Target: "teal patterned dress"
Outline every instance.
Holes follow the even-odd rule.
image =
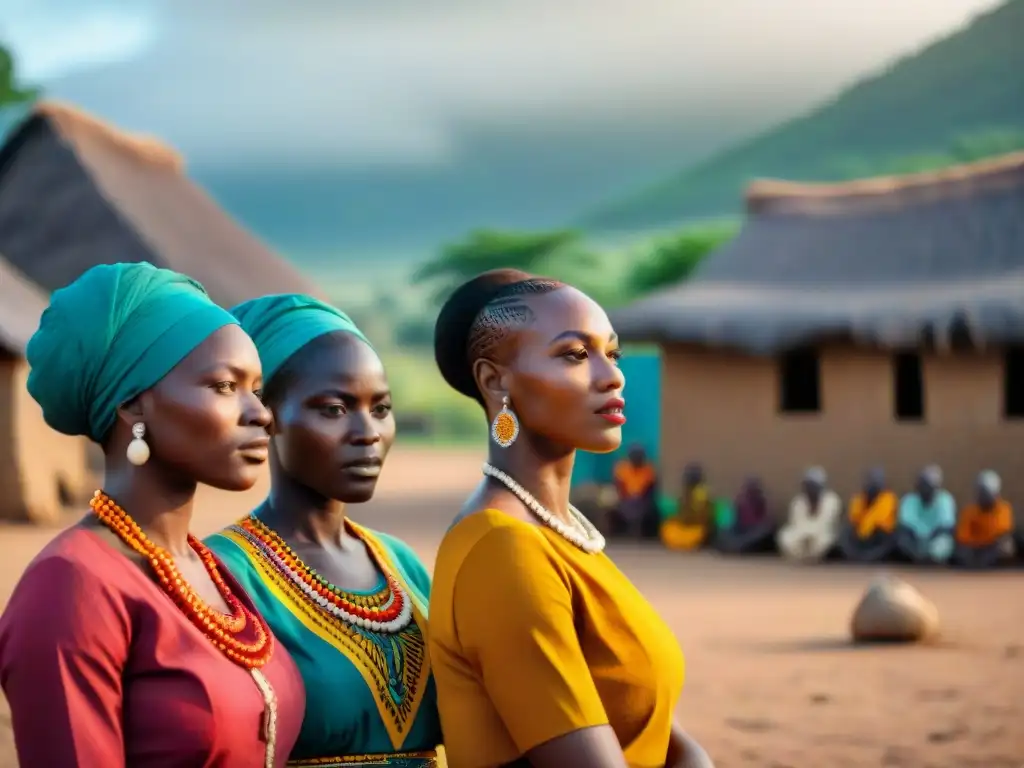
[[[393,576],[412,600],[413,620],[399,632],[389,633],[359,627],[328,612],[314,599],[316,576],[291,554],[276,535],[251,516],[205,540],[251,597],[279,640],[291,653],[303,677],[307,694],[305,719],[289,765],[327,767],[373,765],[424,768],[437,765],[436,750],[442,739],[424,631],[431,580],[422,562],[406,544],[386,534],[375,532],[347,521],[350,531],[367,545],[382,574],[379,588],[365,592],[347,591],[338,593],[359,605],[384,605],[391,590],[385,575]]]

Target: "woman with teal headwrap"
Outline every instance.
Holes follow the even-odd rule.
[[[369,501],[395,433],[389,388],[381,361],[363,334],[344,313],[312,297],[291,294],[269,296],[244,303],[232,310],[259,350],[267,383],[263,399],[273,413],[270,496],[247,518],[206,540],[250,593],[281,642],[290,650],[303,675],[307,694],[305,719],[289,765],[319,767],[366,765],[422,767],[437,765],[436,748],[441,740],[434,685],[424,637],[430,581],[426,568],[409,546],[395,538],[360,525],[347,518],[347,505]]]
[[[29,390],[50,426],[64,434],[87,437],[104,447],[104,489],[93,496],[90,515],[55,538],[28,566],[0,620],[0,681],[10,706],[20,765],[51,768],[189,765],[271,768],[284,766],[303,717],[304,693],[300,675],[285,649],[276,648],[268,627],[240,586],[188,531],[198,483],[236,491],[252,488],[267,457],[269,414],[257,396],[262,374],[256,349],[231,314],[213,304],[199,284],[179,274],[142,263],[97,266],[54,294],[27,349]]]

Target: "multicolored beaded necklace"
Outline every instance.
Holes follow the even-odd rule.
[[[230,609],[230,614],[224,614],[208,605],[182,577],[170,553],[150,540],[130,515],[101,490],[97,490],[89,504],[97,518],[130,548],[144,557],[156,575],[159,584],[182,612],[228,659],[250,672],[264,700],[263,737],[267,744],[265,766],[272,768],[275,760],[277,709],[276,694],[260,670],[270,661],[273,651],[273,636],[263,617],[248,609],[233,593],[221,574],[216,560],[210,550],[192,535],[188,535],[188,544],[195,551],[218,591]],[[242,636],[247,630],[253,637],[247,640]]]
[[[372,632],[396,634],[408,627],[413,617],[413,600],[400,583],[371,548],[367,547],[379,571],[385,576],[385,587],[371,595],[357,594],[340,589],[303,562],[289,545],[274,531],[255,516],[250,516],[232,527],[260,550],[278,571],[303,593],[310,602],[335,619]]]

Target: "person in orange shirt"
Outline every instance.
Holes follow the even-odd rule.
[[[614,478],[616,490],[618,494],[618,506],[616,512],[616,528],[629,536],[638,538],[648,536],[657,528],[658,514],[656,501],[658,480],[656,470],[649,460],[643,447],[639,445],[632,445],[629,450],[625,459],[619,461],[614,467]]]
[[[966,506],[960,512],[955,533],[956,545],[953,561],[963,567],[979,569],[993,567],[1013,556],[1014,544],[1013,538],[1014,524],[1012,507],[1001,495],[1001,480],[998,474],[991,470],[985,470],[978,475],[975,502]]]
[[[884,472],[879,466],[868,471],[861,493],[854,495],[849,504],[847,518],[844,523],[840,538],[840,549],[847,559],[857,562],[876,562],[886,559],[894,553],[896,545],[895,532],[898,518],[899,500],[895,493],[887,489]]]

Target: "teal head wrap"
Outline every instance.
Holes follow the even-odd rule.
[[[101,265],[89,269],[71,284],[54,292],[25,353],[30,367],[27,390],[40,405],[47,424],[67,435],[83,435],[101,443],[115,424],[118,407],[155,385],[218,328],[237,323],[232,315],[212,302],[201,285],[186,276],[142,262]]]
[[[260,355],[265,383],[270,381],[274,375],[288,359],[303,347],[320,336],[334,332],[347,332],[372,346],[348,315],[336,308],[310,296],[299,294],[276,294],[250,300],[238,305],[231,310],[243,328],[253,340]]]

